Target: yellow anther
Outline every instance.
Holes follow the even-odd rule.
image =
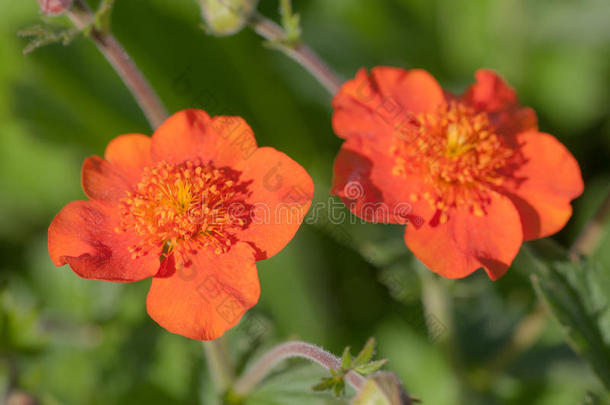
[[[414,136],[408,140],[395,136],[395,141],[388,151],[394,156],[395,164],[392,170],[393,174],[407,178],[418,177],[431,186],[428,191],[418,194],[410,194],[409,198],[414,202],[420,197],[429,202],[433,208],[440,211],[440,223],[449,220],[448,209],[470,209],[473,215],[484,216],[490,188],[501,184],[505,178],[502,170],[515,153],[508,147],[496,133],[486,113],[476,111],[469,105],[454,100],[440,107],[436,112],[417,115],[412,129]]]

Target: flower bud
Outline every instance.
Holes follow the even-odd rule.
[[[245,26],[248,20],[256,8],[257,0],[200,0],[202,15],[209,33],[219,36],[227,36],[238,32]]]
[[[68,9],[69,9],[73,0],[38,0],[40,7],[42,13],[46,15],[53,16],[59,15]]]
[[[394,373],[388,372],[378,372],[368,379],[366,383],[353,400],[352,405],[412,405],[416,401],[407,394],[398,378]]]

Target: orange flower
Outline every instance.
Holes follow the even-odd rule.
[[[147,300],[147,311],[153,319],[166,329],[193,339],[208,340],[217,338],[237,323],[244,313],[258,301],[260,290],[255,261],[273,256],[292,239],[311,203],[313,192],[313,181],[301,166],[282,153],[268,147],[257,148],[253,132],[244,120],[238,117],[209,117],[204,111],[186,110],[173,115],[150,138],[139,134],[121,135],[109,143],[103,159],[96,156],[86,158],[82,170],[82,186],[90,201],[73,201],[61,210],[49,227],[49,253],[56,266],[68,264],[80,277],[125,283],[153,277]]]
[[[493,281],[503,275],[516,255],[523,241],[544,237],[559,231],[572,215],[570,201],[582,194],[583,184],[578,164],[568,150],[552,136],[538,131],[535,111],[519,105],[514,90],[492,71],[481,70],[476,73],[476,82],[460,97],[444,91],[430,74],[421,70],[406,70],[389,67],[376,67],[369,73],[364,69],[344,85],[333,100],[334,109],[333,124],[335,132],[345,141],[335,161],[333,193],[339,195],[354,214],[368,221],[407,224],[404,238],[408,247],[427,267],[447,278],[463,277],[482,267]]]

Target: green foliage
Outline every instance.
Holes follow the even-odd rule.
[[[60,43],[66,47],[81,34],[90,35],[93,28],[103,34],[107,33],[110,29],[112,8],[114,4],[114,0],[102,0],[98,8],[94,14],[93,23],[83,29],[79,29],[71,27],[67,28],[63,27],[55,21],[52,23],[50,18],[46,18],[44,24],[37,24],[27,28],[18,31],[19,36],[28,38],[32,38],[23,51],[24,55],[30,53],[37,49],[51,44]]]
[[[80,166],[86,155],[102,155],[109,140],[122,133],[151,133],[134,99],[91,42],[80,38],[67,47],[50,46],[22,56],[26,41],[15,34],[21,29],[41,23],[37,1],[0,0],[0,234],[3,340],[0,361],[0,387],[7,385],[7,353],[17,364],[16,386],[32,395],[42,404],[217,404],[199,344],[161,330],[146,314],[147,281],[125,285],[82,280],[67,268],[54,268],[46,250],[46,229],[55,214],[69,201],[85,198],[80,189]],[[564,340],[564,330],[542,318],[539,336],[515,352],[495,370],[489,367],[510,341],[517,326],[530,315],[537,301],[529,277],[536,269],[516,263],[501,280],[492,284],[483,273],[457,281],[440,280],[454,322],[446,324],[448,344],[429,339],[421,306],[422,284],[402,239],[403,227],[378,224],[362,224],[336,203],[336,211],[348,215],[341,225],[319,220],[301,227],[294,240],[277,256],[258,263],[262,294],[253,316],[265,318],[264,342],[300,338],[340,352],[347,344],[375,335],[380,343],[379,353],[412,393],[428,404],[458,405],[521,404],[551,405],[603,404],[608,395],[584,359],[574,355]],[[607,194],[610,175],[609,87],[610,56],[607,0],[560,1],[350,0],[295,1],[305,41],[346,79],[363,66],[388,65],[429,69],[446,87],[459,93],[471,80],[475,68],[490,67],[505,75],[518,92],[520,101],[537,109],[540,129],[556,136],[578,157],[586,181],[585,194],[575,202],[573,218],[555,240],[567,247]],[[195,0],[118,0],[112,9],[112,29],[172,112],[192,107],[206,109],[211,115],[241,115],[253,126],[259,145],[272,146],[294,158],[312,174],[316,186],[315,203],[329,205],[333,160],[341,142],[332,132],[330,98],[303,69],[281,55],[260,46],[260,38],[248,30],[227,38],[208,37],[199,30],[200,14]],[[290,366],[272,375],[247,398],[245,405],[339,405],[347,401],[309,389],[324,376],[317,366]],[[230,331],[231,353],[241,367],[246,364],[257,328],[240,327]],[[599,272],[607,274],[610,261],[610,234],[608,225],[595,256]],[[260,13],[272,17],[277,14],[278,0],[260,1]],[[580,301],[593,298],[577,289]]]
[[[284,33],[283,44],[291,47],[296,46],[300,42],[301,38],[300,15],[292,12],[292,0],[280,0],[280,12],[282,25],[284,29]]]
[[[323,378],[321,382],[311,388],[315,391],[332,391],[335,396],[339,397],[345,394],[346,385],[345,380],[346,375],[352,371],[362,375],[367,376],[374,373],[383,367],[387,363],[387,359],[372,361],[375,351],[375,338],[370,338],[356,357],[352,358],[349,346],[344,349],[341,359],[341,368],[337,370],[330,369],[331,376]]]
[[[105,34],[109,31],[111,23],[111,15],[113,6],[115,0],[102,0],[94,16],[94,27],[101,33]]]
[[[28,38],[33,38],[23,50],[23,54],[27,54],[39,48],[56,43],[60,43],[65,46],[69,45],[80,33],[80,31],[74,28],[59,28],[49,24],[43,25],[37,24],[19,31],[17,35]]]
[[[536,270],[532,277],[532,281],[541,299],[546,303],[553,314],[563,327],[568,338],[573,348],[590,363],[597,374],[606,387],[610,392],[610,315],[608,298],[610,294],[610,276],[602,271],[595,263],[584,261],[578,263],[556,260],[562,256],[562,251],[545,246],[545,249],[537,249],[543,259],[539,260],[531,257]]]
[[[243,405],[283,405],[287,404],[296,405],[346,405],[346,400],[338,398],[333,398],[327,394],[311,390],[311,381],[318,379],[323,375],[318,365],[307,365],[299,364],[291,366],[268,378],[258,387],[243,401]]]

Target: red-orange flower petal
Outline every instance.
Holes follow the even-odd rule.
[[[471,86],[466,92],[464,97],[470,100],[474,107],[480,110],[491,112],[495,112],[508,109],[517,103],[517,97],[515,92],[501,77],[491,70],[481,69],[475,73],[476,83]]]
[[[247,244],[239,243],[224,255],[216,255],[208,250],[202,250],[192,257],[192,263],[169,276],[154,278],[147,299],[148,313],[154,320],[169,331],[197,340],[212,340],[222,336],[225,331],[237,324],[245,312],[258,302],[260,291],[253,251]]]
[[[556,233],[565,226],[572,213],[571,201],[580,195],[584,189],[584,185],[578,164],[570,152],[553,136],[535,131],[531,131],[517,135],[517,140],[522,146],[520,150],[525,160],[524,164],[515,171],[510,181],[506,182],[503,188],[518,209],[523,226],[524,240],[530,240],[540,238]]]
[[[417,113],[433,111],[440,104],[444,101],[444,96],[442,88],[430,73],[420,69],[405,70],[399,68],[382,66],[373,68],[371,71],[372,78],[381,95],[387,98],[396,100],[403,109],[411,113]]]
[[[95,156],[90,157],[85,160],[82,167],[82,186],[85,193],[89,198],[110,202],[116,202],[125,197],[125,193],[140,181],[145,167],[153,166],[150,154],[151,139],[144,135],[136,134],[120,135],[111,141],[105,150],[105,159]]]
[[[364,219],[376,222],[403,223],[407,220],[418,224],[425,214],[421,208],[418,215],[411,215],[413,206],[421,203],[409,199],[413,192],[420,192],[424,186],[419,178],[401,179],[401,187],[392,186],[398,179],[395,172],[391,149],[398,138],[406,136],[403,132],[404,126],[415,114],[433,111],[444,103],[444,94],[442,89],[430,74],[422,70],[407,70],[390,67],[374,67],[369,75],[365,69],[361,69],[353,80],[347,81],[333,99],[333,106],[335,110],[333,117],[333,126],[338,136],[347,139],[335,161],[332,193],[339,195],[354,214]]]
[[[153,162],[151,158],[151,137],[140,134],[127,134],[119,136],[111,141],[106,148],[104,157],[107,162],[111,164],[114,168],[130,185],[134,185],[138,183],[142,177],[144,168],[152,166]]]
[[[342,138],[347,138],[353,135],[372,136],[393,136],[400,125],[410,114],[432,110],[444,101],[443,91],[434,78],[428,73],[422,70],[406,70],[389,67],[375,67],[369,75],[365,69],[361,69],[353,80],[347,81],[335,96],[332,103],[335,110],[333,117],[333,127],[337,135]]]
[[[339,196],[352,213],[360,218],[371,222],[401,224],[411,223],[418,227],[426,218],[430,219],[433,211],[419,201],[413,201],[410,196],[428,188],[418,177],[403,178],[393,173],[395,164],[390,156],[385,154],[373,143],[359,137],[352,137],[345,142],[335,159],[332,193]],[[396,187],[397,182],[401,187]]]
[[[238,233],[238,238],[243,241],[251,242],[257,253],[256,259],[260,260],[268,258],[276,254],[293,238],[310,206],[314,190],[313,181],[307,172],[297,163],[286,155],[272,148],[265,147],[257,149],[250,158],[242,160],[235,168],[243,173],[240,180],[249,184],[248,189],[250,194],[246,200],[247,204],[252,206],[251,222],[248,227]]]
[[[173,163],[179,164],[189,160],[201,159],[204,163],[213,162],[216,167],[232,166],[241,160],[246,159],[252,155],[257,147],[253,132],[247,123],[241,117],[218,116],[211,119],[205,111],[192,109],[179,112],[173,115],[156,130],[152,138],[152,157],[158,161],[163,160]]]
[[[85,159],[81,171],[81,175],[82,187],[87,197],[101,201],[112,202],[116,202],[125,197],[125,191],[129,188],[129,184],[125,178],[119,174],[113,166],[105,160],[97,156],[93,156]]]
[[[131,234],[119,234],[114,231],[119,223],[118,214],[111,206],[95,201],[73,201],[61,210],[53,220],[48,231],[48,246],[50,257],[56,266],[67,264],[81,277],[90,279],[123,282],[140,280],[155,275],[159,267],[159,255],[150,254],[136,259],[131,257],[128,247],[134,243],[135,235]]]
[[[518,102],[517,96],[513,88],[508,85],[505,80],[493,71],[485,69],[480,69],[475,74],[476,82],[470,86],[461,98],[473,106],[478,110],[487,112],[492,123],[498,132],[505,136],[511,137],[520,132],[537,127],[537,118],[534,110],[528,107],[522,107]]]
[[[459,278],[467,276],[482,266],[492,280],[496,280],[504,274],[517,254],[523,240],[521,227],[517,210],[509,199],[492,191],[490,195],[491,201],[486,210],[486,216],[476,216],[465,210],[456,209],[451,211],[449,220],[445,224],[429,222],[418,229],[410,226],[406,227],[404,236],[406,244],[417,258],[433,271],[447,278]]]

